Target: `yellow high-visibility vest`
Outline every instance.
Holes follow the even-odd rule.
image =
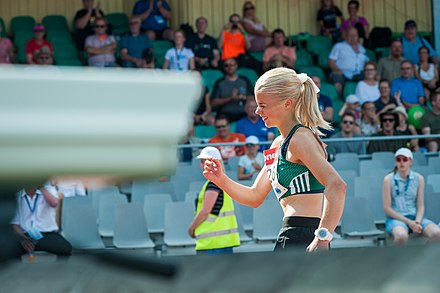
[[[223,204],[218,215],[210,214],[206,220],[195,229],[196,243],[196,250],[203,250],[223,248],[238,246],[240,245],[239,232],[238,234],[237,222],[235,216],[233,200],[231,198],[226,192],[223,192]],[[203,205],[205,193],[207,186],[210,181],[207,181],[202,188],[199,195],[197,203],[196,216],[200,213]]]

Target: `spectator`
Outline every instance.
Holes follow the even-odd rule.
[[[223,61],[223,66],[225,73],[224,77],[216,81],[213,88],[211,105],[217,109],[217,113],[226,115],[230,121],[236,121],[245,116],[244,107],[247,97],[252,97],[253,89],[249,80],[246,77],[237,75],[237,61],[232,58]]]
[[[38,52],[44,47],[45,47],[49,48],[50,52],[53,52],[53,48],[51,42],[48,41],[44,39],[45,33],[45,28],[44,26],[40,24],[36,24],[33,29],[34,34],[34,38],[27,42],[25,50],[26,54],[26,63],[29,64],[38,64],[38,62],[36,58]]]
[[[318,11],[317,16],[317,20],[319,24],[320,28],[320,34],[323,35],[328,36],[334,43],[337,42],[340,37],[340,30],[337,24],[337,18],[339,18],[341,23],[344,21],[343,15],[339,8],[335,5],[333,0],[321,0],[321,7]]]
[[[144,67],[145,60],[142,57],[144,51],[152,48],[152,43],[148,37],[140,32],[141,19],[136,16],[131,16],[129,20],[130,29],[130,33],[123,35],[120,44],[120,51],[122,62],[123,67],[135,67],[140,68]]]
[[[431,99],[432,109],[425,114],[422,119],[421,124],[422,133],[427,135],[432,134],[440,134],[440,91],[437,91],[432,94]],[[440,139],[427,139],[426,141],[429,152],[437,152],[439,149]]]
[[[197,254],[233,254],[233,246],[240,246],[239,234],[237,228],[237,223],[234,212],[234,203],[230,196],[215,184],[208,180],[203,186],[197,197],[196,204],[196,214],[188,229],[188,233],[192,238],[196,238],[196,248]],[[223,164],[219,151],[213,147],[205,147],[197,158],[201,160],[201,167],[203,172],[203,165],[207,159],[216,159]]]
[[[358,81],[362,79],[362,71],[364,64],[368,61],[368,57],[365,54],[366,50],[359,42],[358,31],[354,28],[349,28],[346,37],[346,41],[341,42],[334,45],[329,55],[328,63],[331,70],[330,78],[334,84],[340,97],[342,97],[342,89],[345,81]]]
[[[265,71],[269,70],[270,65],[276,62],[280,62],[284,67],[293,68],[295,64],[297,58],[296,53],[294,48],[285,45],[286,38],[283,30],[278,28],[273,31],[272,36],[272,45],[265,49],[263,57],[263,70]]]
[[[82,0],[83,4],[83,8],[76,12],[74,19],[75,29],[76,30],[75,35],[77,49],[81,60],[83,59],[84,48],[85,46],[85,41],[87,37],[92,35],[95,33],[94,28],[94,23],[96,18],[101,18],[106,17],[100,8],[100,1],[94,8],[93,0]]]
[[[253,96],[246,99],[245,110],[246,116],[236,122],[235,132],[241,133],[247,137],[254,136],[260,141],[272,141],[275,137],[275,128],[267,128],[265,124],[260,116],[256,114],[257,106],[256,102]],[[269,145],[264,145],[259,148],[263,150],[267,149]]]
[[[154,53],[154,49],[153,48],[149,48],[143,51],[142,52],[142,68],[149,69],[154,69],[155,67]]]
[[[240,55],[244,55],[246,52],[246,50],[250,48],[250,43],[244,35],[245,31],[243,27],[240,22],[240,16],[237,14],[232,14],[229,18],[229,22],[224,26],[223,30],[220,34],[219,39],[219,46],[222,52],[221,56],[221,60],[224,61],[230,58],[239,58]]]
[[[363,40],[365,45],[367,40],[369,36],[369,24],[367,20],[362,16],[358,16],[359,6],[360,6],[359,1],[353,0],[348,2],[348,11],[349,17],[342,22],[340,30],[343,35],[349,32],[349,28],[357,28],[359,38]]]
[[[334,111],[333,104],[331,98],[319,92],[318,95],[318,103],[319,109],[325,121],[330,122],[334,121],[333,120]],[[321,88],[321,81],[319,77],[317,76],[311,76],[312,80],[314,81],[318,88]]]
[[[394,109],[393,112],[398,114],[399,124],[400,125],[396,128],[401,134],[402,135],[416,135],[418,134],[414,126],[410,124],[409,125],[407,121],[408,119],[408,115],[405,108],[403,106],[399,106]],[[419,146],[418,139],[412,139],[407,142],[409,142],[409,146],[412,151],[419,151]]]
[[[255,52],[264,51],[267,46],[271,43],[271,33],[267,29],[264,24],[260,22],[256,16],[255,11],[256,11],[255,6],[251,1],[246,1],[243,5],[243,15],[242,24],[244,29],[247,34],[247,38],[250,42],[250,46],[249,50]]]
[[[397,113],[389,112],[385,112],[380,115],[381,130],[375,134],[371,135],[374,137],[387,136],[395,136],[402,135],[397,129],[399,122]],[[376,152],[382,152],[389,151],[394,152],[398,149],[402,147],[406,147],[407,141],[403,139],[398,139],[394,140],[378,140],[370,141],[367,150],[369,154]]]
[[[376,133],[380,127],[380,122],[378,117],[376,113],[376,109],[373,102],[366,102],[362,104],[361,111],[360,127],[361,135],[364,136],[370,136]]]
[[[192,159],[196,157],[200,154],[200,149],[198,148],[193,148],[188,147],[184,148],[179,148],[178,151],[178,160],[181,162],[192,162]],[[181,140],[179,144],[185,145],[202,144],[203,140],[200,138],[195,136],[195,133],[194,124],[191,124],[190,128],[187,133]]]
[[[173,30],[169,27],[167,22],[171,19],[172,15],[170,5],[164,0],[140,0],[135,3],[132,14],[136,16],[139,16],[142,21],[141,31],[146,33],[150,40],[162,39],[169,40],[173,40]]]
[[[409,20],[405,22],[404,33],[401,39],[402,43],[403,51],[403,57],[408,60],[413,64],[418,64],[419,62],[418,51],[420,47],[425,47],[429,48],[430,56],[434,64],[438,65],[438,58],[435,52],[430,43],[423,38],[417,35],[417,23],[413,20]]]
[[[390,51],[390,55],[386,57],[381,58],[378,63],[377,73],[379,79],[387,79],[389,82],[401,76],[400,66],[401,68],[401,62],[405,60],[402,55],[402,42],[399,40],[395,40],[391,42]]]
[[[239,133],[230,132],[230,124],[227,116],[223,115],[218,115],[215,120],[215,124],[217,135],[213,137],[209,140],[209,143],[234,143],[245,142],[245,137],[243,134]],[[244,146],[233,146],[227,145],[229,146],[219,146],[217,147],[220,151],[223,161],[227,161],[231,157],[238,156],[242,156],[245,152]]]
[[[355,118],[355,126],[358,127],[360,126],[360,120],[361,108],[358,97],[357,96],[352,94],[347,96],[346,101],[338,113],[338,115],[342,118],[343,115],[348,112],[352,114]],[[360,133],[360,129],[357,129],[356,133]]]
[[[13,63],[14,59],[14,48],[12,43],[10,39],[6,37],[2,37],[1,34],[4,28],[3,28],[1,24],[0,25],[0,64],[4,64]]]
[[[413,106],[425,104],[425,100],[423,86],[421,82],[412,76],[413,72],[413,67],[410,61],[406,60],[401,62],[401,77],[392,81],[391,88],[391,95],[398,95],[404,106],[408,109]]]
[[[246,153],[240,157],[238,164],[238,177],[237,175],[238,180],[251,180],[255,174],[258,174],[264,165],[264,157],[262,152],[259,152],[259,141],[257,137],[252,135],[247,137],[245,143],[246,141]]]
[[[185,33],[181,30],[176,30],[174,33],[174,47],[168,50],[165,55],[165,59],[163,67],[164,69],[168,69],[182,71],[195,70],[194,54],[192,50],[184,47],[185,41]]]
[[[364,104],[366,102],[374,102],[379,99],[380,95],[379,86],[377,79],[377,68],[375,63],[369,60],[364,66],[364,79],[357,83],[355,95],[360,99],[360,104]]]
[[[53,65],[53,58],[51,50],[50,51],[49,47],[42,47],[38,52],[36,55],[36,64],[41,65]]]
[[[188,36],[185,44],[186,47],[192,50],[195,56],[195,63],[196,69],[200,70],[209,68],[213,68],[217,69],[219,65],[220,55],[217,44],[217,41],[210,35],[206,34],[206,30],[208,25],[208,20],[204,17],[198,17],[196,21],[196,33]]]
[[[17,208],[15,216],[11,222],[13,230],[17,238],[17,242],[21,244],[21,248],[17,250],[17,255],[21,255],[26,252],[32,255],[34,251],[44,251],[61,256],[70,256],[72,249],[71,244],[58,233],[58,227],[56,221],[56,208],[59,204],[58,195],[54,187],[48,184],[35,188],[27,188],[18,192],[17,197]]]
[[[194,115],[194,124],[197,125],[213,125],[214,123],[214,118],[211,114],[212,112],[211,101],[211,97],[209,91],[207,87],[204,87],[203,91],[202,89],[202,94],[199,105]]]
[[[331,138],[328,143],[328,149],[329,153],[333,154],[340,153],[348,153],[346,152],[361,154],[366,154],[366,146],[365,142],[360,141],[344,142],[332,142],[331,139],[336,138],[350,138],[361,137],[361,135],[355,133],[356,131],[355,118],[353,114],[347,112],[342,116],[341,123],[341,131],[334,134]]]
[[[100,67],[116,67],[115,58],[115,52],[117,45],[115,37],[112,35],[107,35],[106,31],[107,27],[107,20],[104,18],[96,18],[94,24],[95,34],[87,37],[85,44],[85,48],[89,56],[88,62],[89,66]]]
[[[86,190],[84,185],[82,181],[77,179],[69,179],[63,178],[61,179],[57,179],[53,181],[53,184],[57,191],[59,196],[63,197],[62,198],[78,196],[86,196]]]
[[[386,229],[388,233],[392,234],[395,244],[401,245],[406,243],[409,237],[409,232],[420,235],[423,235],[431,240],[440,241],[440,228],[432,221],[424,217],[424,177],[410,169],[413,163],[413,154],[408,148],[401,148],[396,151],[395,155],[396,163],[393,172],[385,176],[383,181],[382,192],[383,207],[386,215]]]
[[[429,62],[429,48],[425,47],[420,47],[418,52],[419,56],[420,63],[414,65],[415,67],[414,74],[417,79],[421,81],[423,86],[426,99],[429,99],[432,92],[433,92],[438,88],[439,84],[439,75],[437,66],[434,64]]]
[[[376,109],[376,114],[379,115],[384,112],[390,111],[401,104],[400,99],[400,95],[396,93],[394,98],[391,95],[391,91],[390,82],[386,79],[381,79],[379,82],[379,86],[380,96],[378,100],[374,102]]]

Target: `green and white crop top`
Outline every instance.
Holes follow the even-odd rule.
[[[291,130],[280,147],[270,149],[264,151],[265,164],[271,184],[278,200],[292,195],[320,193],[324,192],[325,187],[318,181],[306,166],[288,161],[285,157],[286,155],[289,143],[293,135],[299,127],[305,127],[302,125],[297,123]]]

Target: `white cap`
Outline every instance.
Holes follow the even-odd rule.
[[[220,152],[217,148],[210,146],[203,148],[199,156],[197,156],[197,159],[208,159],[213,158],[217,159],[222,160],[222,157]]]
[[[246,144],[252,144],[256,145],[259,144],[259,140],[256,136],[250,135],[252,136],[248,136],[245,141]]]
[[[397,150],[395,154],[395,157],[402,156],[412,159],[413,159],[413,155],[410,149],[406,148],[401,148]]]
[[[350,96],[349,94],[346,98],[346,102],[351,104],[358,103],[360,102],[358,97],[356,95],[352,94]]]
[[[404,107],[403,106],[399,106],[397,107],[392,111],[395,113],[399,113],[403,114],[407,119],[408,117],[408,115]]]

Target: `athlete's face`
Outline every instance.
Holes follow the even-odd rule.
[[[283,101],[276,100],[276,99],[265,94],[260,93],[256,95],[257,107],[256,112],[262,119],[266,126],[267,127],[276,127],[280,120],[280,116],[283,110]]]

